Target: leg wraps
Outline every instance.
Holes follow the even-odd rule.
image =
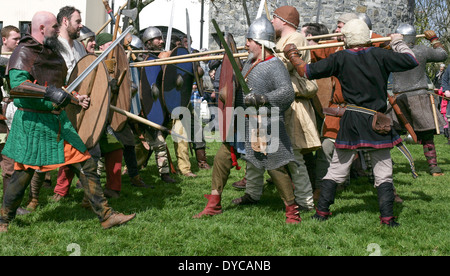
[[[430,173],[440,173],[441,169],[437,166],[437,156],[435,148],[435,145],[433,140],[427,140],[422,142],[424,154],[428,163],[430,171]]]
[[[16,211],[20,205],[23,199],[25,191],[29,184],[34,173],[35,170],[29,169],[27,170],[23,170],[15,171],[12,175],[9,183],[4,194],[2,210],[1,214],[0,223],[8,223],[14,219],[16,214]]]
[[[334,201],[336,193],[337,184],[335,181],[327,179],[322,180],[321,189],[319,200],[317,204],[317,209],[318,213],[320,212],[329,213],[329,206],[334,203]]]
[[[394,188],[393,184],[388,182],[387,182],[380,184],[377,188],[378,199],[380,214],[380,219],[382,224],[387,224],[391,226],[394,226],[398,224],[393,221],[394,218],[393,211],[394,198],[395,200]]]

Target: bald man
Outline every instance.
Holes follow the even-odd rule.
[[[126,215],[115,212],[108,204],[102,190],[100,180],[96,172],[96,164],[89,154],[83,142],[73,127],[63,108],[70,103],[76,100],[84,108],[88,108],[89,98],[76,94],[70,95],[60,88],[66,84],[67,67],[62,56],[56,50],[58,43],[59,25],[54,14],[44,11],[36,13],[32,19],[31,35],[26,35],[20,42],[10,59],[7,70],[10,80],[12,92],[19,94],[29,90],[30,82],[35,82],[39,85],[34,88],[44,92],[44,98],[23,98],[17,95],[13,102],[18,108],[14,117],[9,138],[2,153],[15,161],[15,170],[5,192],[0,220],[0,232],[7,232],[9,223],[13,220],[26,190],[35,171],[47,172],[65,165],[71,166],[77,174],[84,188],[86,202],[98,217],[104,229],[125,223],[134,218],[136,214]]]

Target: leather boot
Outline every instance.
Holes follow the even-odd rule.
[[[203,211],[193,216],[193,218],[200,218],[203,216],[209,215],[210,216],[220,214],[222,213],[221,202],[221,195],[204,195],[204,197],[208,199],[208,202],[206,206]]]
[[[316,214],[311,218],[321,220],[327,220],[330,215],[332,214],[329,210],[329,206],[334,203],[335,196],[337,187],[337,183],[335,181],[326,179],[322,180],[319,199],[316,209]]]
[[[394,192],[394,188],[393,184],[389,182],[381,183],[377,188],[378,199],[380,214],[380,223],[385,224],[391,227],[400,226],[396,221],[395,223],[395,218],[393,215],[393,205],[395,197]]]
[[[155,187],[151,185],[149,186],[144,182],[140,176],[141,175],[137,175],[132,178],[131,179],[131,185],[135,187],[144,188],[149,188],[149,187],[153,189]]]
[[[237,198],[232,200],[232,203],[236,205],[250,205],[258,203],[258,200],[256,200],[252,199],[250,195],[246,193],[245,192],[244,196]]]
[[[102,222],[101,223],[101,227],[102,225],[103,229],[108,229],[112,227],[120,225],[126,223],[132,219],[135,218],[136,214],[126,215],[125,215],[121,213],[113,213],[109,218]]]
[[[239,181],[233,183],[232,185],[234,188],[241,189],[245,189],[247,180],[246,179],[245,177]]]
[[[292,204],[290,205],[286,205],[286,223],[289,224],[297,224],[301,222],[301,218],[298,210],[298,206],[296,204]]]
[[[207,162],[206,157],[206,153],[204,148],[200,149],[196,149],[196,151],[195,152],[198,165],[199,170],[200,169],[204,169],[207,170],[211,169],[211,168]]]
[[[176,181],[170,177],[171,176],[167,173],[163,173],[162,175],[161,173],[161,180],[167,183],[176,183]]]
[[[398,203],[403,203],[403,199],[401,198],[400,197],[397,193],[395,187],[394,190],[394,195],[395,197],[394,201]]]

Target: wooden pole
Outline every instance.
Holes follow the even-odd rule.
[[[223,59],[224,55],[214,55],[216,56],[199,57],[187,58],[183,58],[168,60],[159,59],[157,60],[138,62],[132,63],[131,62],[130,67],[141,67],[156,66],[172,64],[186,63],[191,62],[205,61]],[[238,53],[233,55],[235,56],[233,57],[242,58],[246,58],[248,55],[248,53]]]

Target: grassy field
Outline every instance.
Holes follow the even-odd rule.
[[[235,190],[230,184],[242,178],[244,171],[233,170],[222,198],[223,214],[202,219],[192,219],[192,215],[201,211],[207,202],[202,194],[209,194],[211,187],[211,171],[198,171],[197,166],[193,164],[193,170],[199,176],[195,179],[175,176],[178,182],[174,184],[162,183],[158,176],[153,155],[148,165],[141,173],[146,182],[154,184],[155,189],[143,189],[131,187],[128,176],[123,176],[122,197],[108,201],[114,209],[126,213],[137,213],[136,219],[123,226],[103,231],[95,214],[80,207],[83,191],[72,186],[69,197],[59,202],[52,202],[53,189],[42,189],[39,208],[33,213],[17,217],[10,226],[9,232],[0,235],[0,256],[66,256],[70,255],[95,256],[272,256],[367,256],[372,255],[395,256],[450,256],[449,218],[450,210],[450,170],[449,149],[444,136],[436,136],[438,160],[446,175],[432,178],[426,171],[427,164],[420,145],[406,144],[415,159],[418,179],[412,178],[408,162],[396,148],[392,150],[396,188],[404,202],[395,204],[394,211],[401,226],[393,229],[380,225],[376,191],[368,182],[366,177],[353,179],[350,186],[337,194],[335,204],[331,206],[332,218],[322,223],[311,218],[315,211],[301,212],[302,222],[297,225],[285,225],[284,206],[273,185],[266,184],[263,197],[257,205],[241,207],[232,206],[231,200],[242,195],[243,191]],[[220,143],[208,143],[208,160],[211,165]],[[173,157],[172,143],[168,142]],[[190,159],[195,164],[195,156]],[[52,180],[56,182],[56,172]]]

